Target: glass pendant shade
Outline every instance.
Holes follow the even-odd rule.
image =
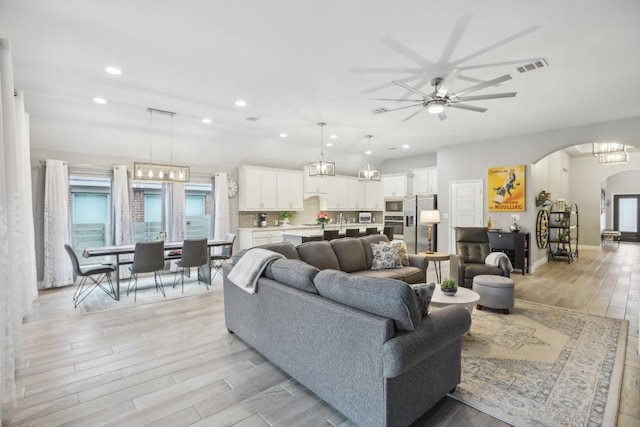
[[[321,144],[320,157],[319,161],[310,163],[308,166],[309,172],[309,176],[335,176],[335,162],[329,162],[324,159],[323,148],[323,127],[327,124],[323,122],[317,123],[321,128],[321,137],[320,142]]]

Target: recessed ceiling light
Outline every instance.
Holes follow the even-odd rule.
[[[332,139],[337,139],[338,136],[334,134],[332,134],[328,137]]]
[[[96,97],[92,100],[96,103],[101,104],[106,104],[107,102],[104,98]]]
[[[365,154],[370,155],[372,154],[372,151],[371,150],[367,150],[366,149]]]
[[[110,74],[115,75],[121,75],[122,73],[123,72],[119,69],[115,67],[110,66],[106,68],[105,67],[105,71]]]
[[[238,107],[245,107],[247,104],[245,100],[240,99],[235,101],[235,105]]]
[[[209,118],[203,118],[202,121],[202,123],[207,124],[211,124],[212,122],[213,121]]]
[[[284,133],[280,133],[279,137],[280,136],[282,138],[287,138],[288,136],[288,134]]]
[[[332,147],[333,145],[333,143],[329,142],[327,142],[326,145],[328,147]]]
[[[404,149],[407,149],[411,147],[407,144],[406,144],[402,145],[403,150]]]

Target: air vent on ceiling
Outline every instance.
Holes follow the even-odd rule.
[[[259,118],[251,116],[249,117],[247,117],[246,120],[248,121],[252,121],[254,122],[259,120]]]
[[[384,113],[389,111],[389,109],[385,107],[381,107],[373,110],[372,111],[373,114],[377,114]]]
[[[392,151],[393,150],[397,150],[397,147],[389,147],[391,148],[387,148],[387,150]]]
[[[548,66],[549,65],[547,61],[543,58],[540,59],[532,63],[523,65],[516,68],[520,73],[523,73],[531,71]]]

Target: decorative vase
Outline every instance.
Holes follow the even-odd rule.
[[[325,228],[325,224],[323,221],[321,224],[321,229],[324,230]]]
[[[442,288],[441,289],[442,293],[449,296],[453,296],[456,294],[457,290],[458,289]]]

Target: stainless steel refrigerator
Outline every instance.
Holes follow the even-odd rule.
[[[420,212],[423,210],[428,210],[437,209],[437,195],[431,194],[432,195],[406,196],[403,201],[404,221],[403,240],[405,241],[409,253],[415,253],[427,251],[428,246],[427,231],[427,224],[423,225],[419,224]],[[432,250],[437,251],[437,227],[434,223],[432,235]]]

